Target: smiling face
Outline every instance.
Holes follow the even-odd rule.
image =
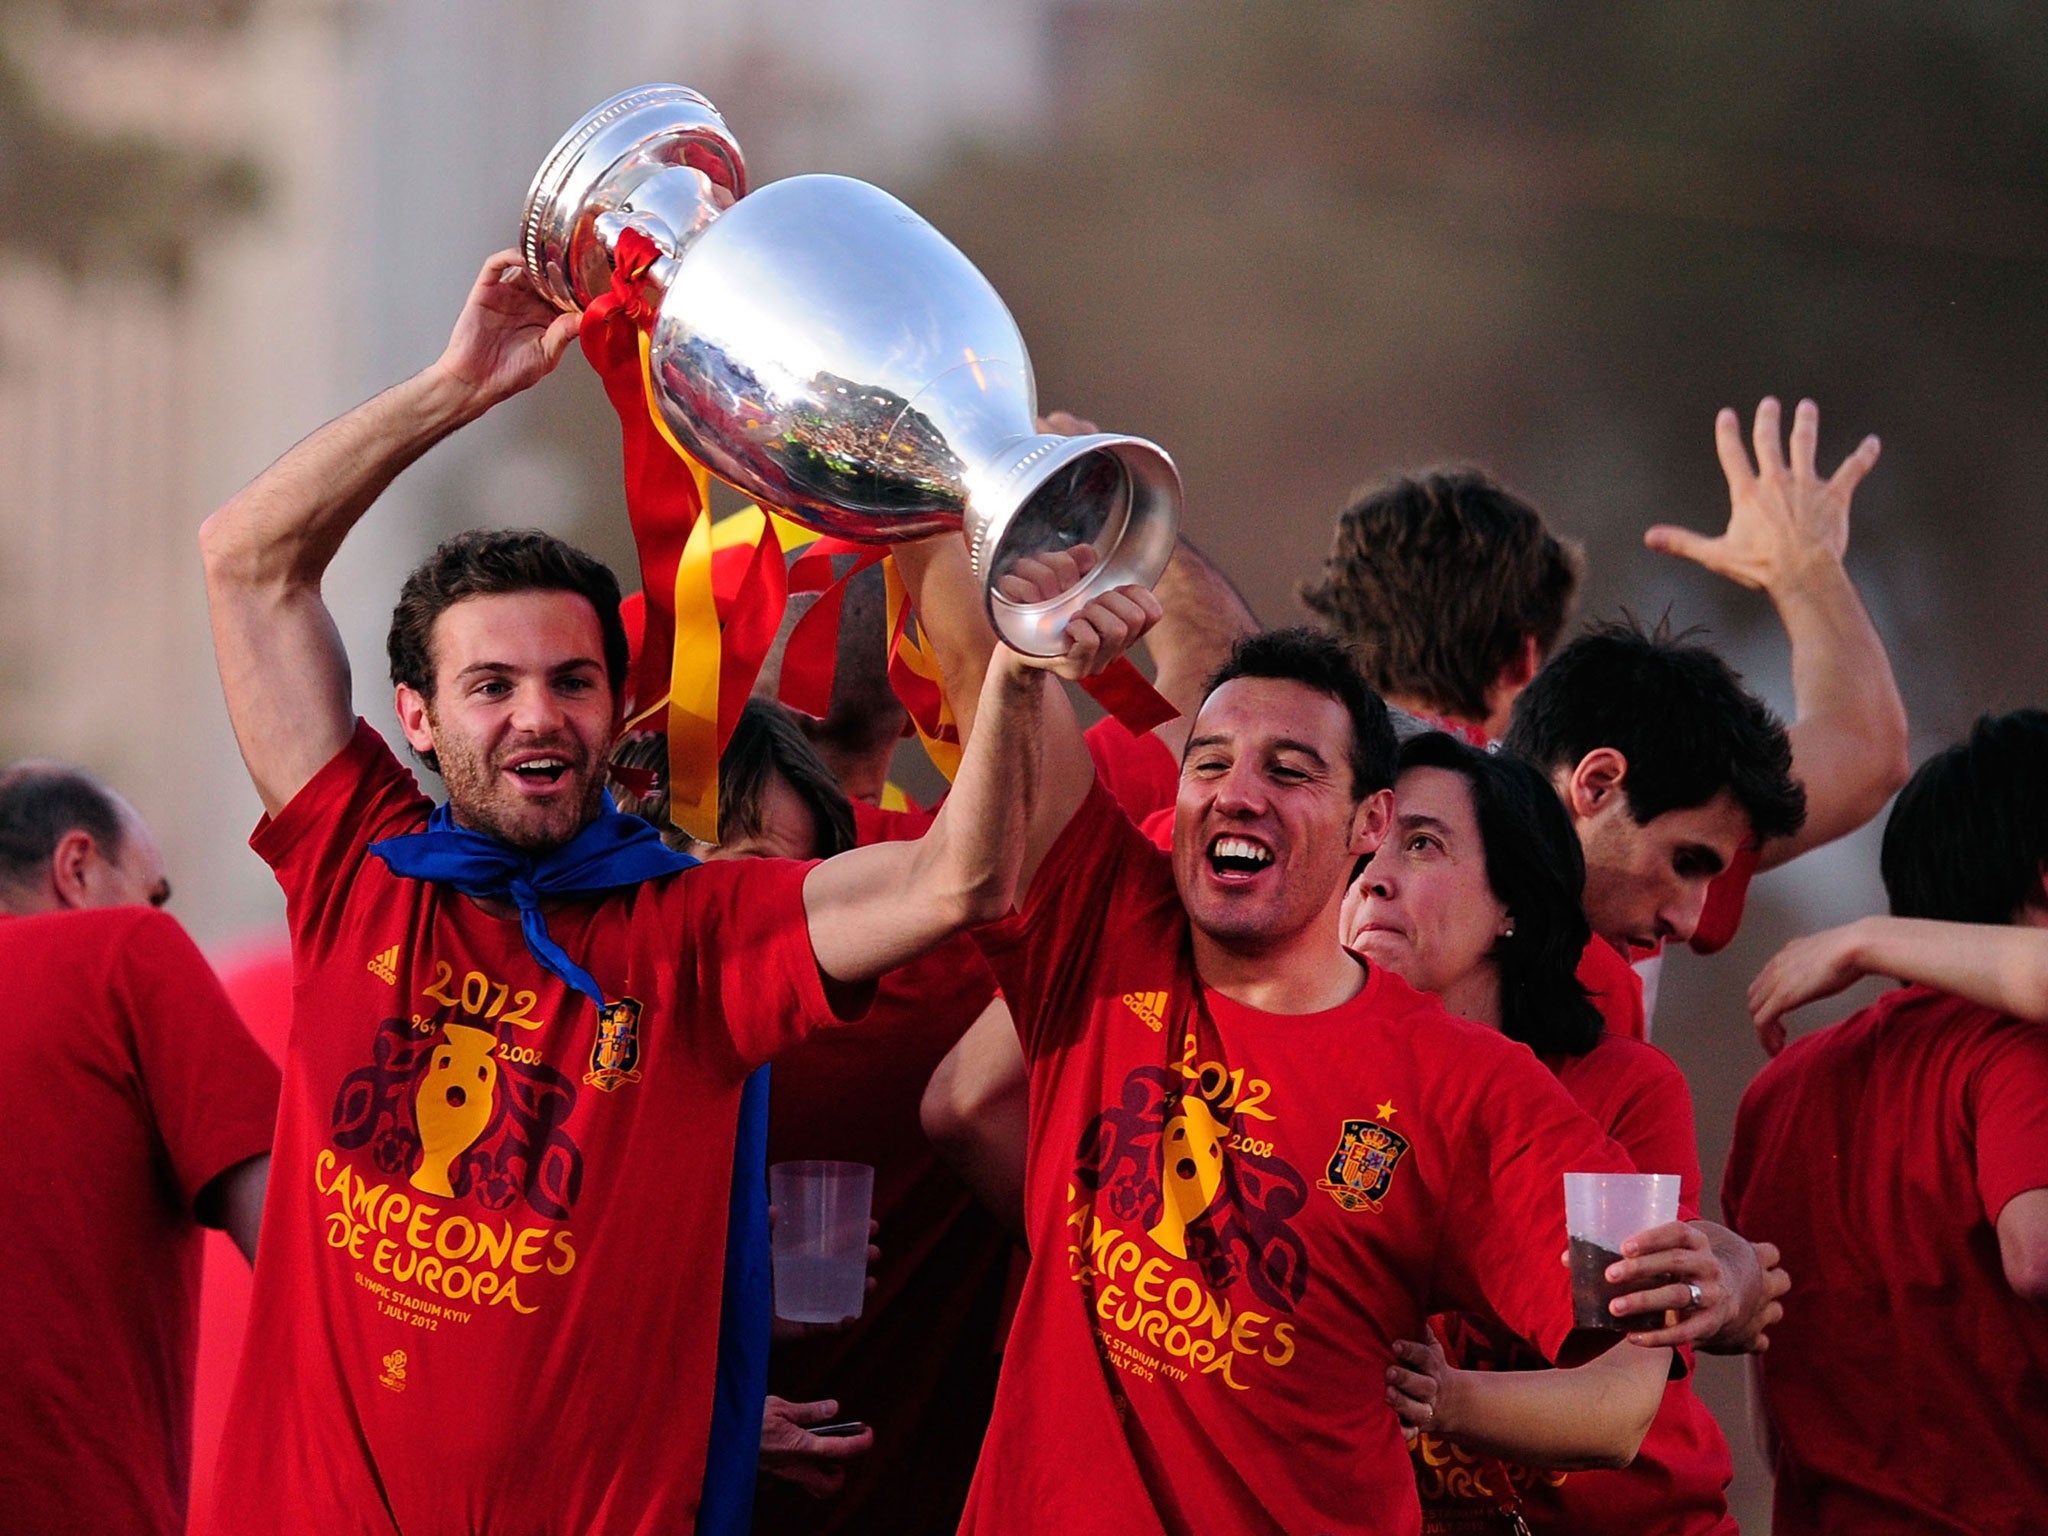
[[[436,688],[430,700],[402,684],[396,692],[400,723],[414,750],[436,753],[456,822],[530,852],[547,852],[568,843],[599,811],[605,759],[621,722],[605,671],[602,631],[590,600],[569,591],[528,591],[464,598],[437,615],[430,635]]]
[[[1437,993],[1454,1012],[1496,1025],[1498,979],[1491,953],[1508,922],[1509,913],[1492,893],[1470,785],[1458,771],[1420,766],[1403,773],[1396,785],[1393,828],[1347,896],[1341,926],[1348,947],[1387,967],[1419,990]]]
[[[1191,731],[1176,801],[1173,860],[1177,884],[1190,919],[1201,934],[1232,948],[1267,948],[1296,940],[1318,923],[1327,935],[1351,864],[1364,851],[1384,809],[1384,797],[1353,798],[1350,767],[1351,717],[1336,699],[1292,680],[1240,677],[1222,684],[1205,701]]]

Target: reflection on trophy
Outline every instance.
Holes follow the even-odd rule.
[[[1153,584],[1171,558],[1181,498],[1178,475],[1166,452],[1146,440],[1109,433],[1067,438],[1035,432],[1036,388],[1024,342],[1000,297],[961,252],[908,207],[871,184],[827,174],[792,177],[749,193],[741,152],[711,103],[684,86],[651,85],[621,94],[587,114],[548,155],[529,192],[521,237],[526,262],[543,290],[564,309],[581,308],[613,287],[613,250],[626,227],[642,231],[663,253],[638,280],[641,300],[655,316],[648,342],[656,406],[674,439],[722,480],[818,532],[876,544],[962,528],[997,634],[1027,654],[1058,654],[1066,622],[1092,598],[1123,583]],[[1020,606],[995,589],[1020,559],[1085,545],[1094,551],[1092,570],[1053,600]]]

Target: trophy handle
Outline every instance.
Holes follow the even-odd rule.
[[[542,291],[563,310],[580,309],[610,286],[610,253],[597,227],[600,217],[617,209],[642,207],[637,195],[645,186],[654,212],[680,243],[685,243],[708,218],[683,218],[684,188],[719,187],[733,200],[747,193],[747,174],[739,146],[714,106],[700,94],[680,85],[656,84],[621,93],[589,112],[560,139],[540,167],[526,199],[520,244],[527,266]],[[717,213],[717,200],[706,198],[710,217]]]

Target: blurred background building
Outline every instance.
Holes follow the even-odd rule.
[[[1187,476],[1190,532],[1235,575],[1267,622],[1289,622],[1347,492],[1390,469],[1456,459],[1486,464],[1588,548],[1585,616],[1627,608],[1703,626],[1782,712],[1792,708],[1784,642],[1764,600],[1641,548],[1640,529],[1660,520],[1718,529],[1726,507],[1710,439],[1713,411],[1770,393],[1819,399],[1826,466],[1875,429],[1886,453],[1857,501],[1849,564],[1895,657],[1922,756],[1984,711],[2048,699],[2041,460],[2048,411],[2048,12],[1999,0],[1820,8],[1750,1],[1457,5],[1445,0],[932,0],[536,3],[528,0],[8,0],[0,4],[0,760],[30,752],[74,758],[123,788],[163,835],[183,920],[221,956],[275,938],[281,902],[244,840],[257,817],[213,677],[194,536],[203,516],[301,435],[434,357],[484,254],[512,242],[526,182],[557,134],[606,94],[654,78],[696,84],[722,106],[759,181],[819,169],[867,176],[910,200],[984,267],[1030,338],[1043,400],[1166,443]],[[541,524],[634,569],[617,487],[616,429],[595,382],[574,358],[546,385],[441,447],[395,487],[346,549],[328,588],[358,670],[357,707],[387,725],[382,635],[400,576],[440,536],[469,524]],[[1655,1034],[1692,1077],[1711,1191],[1738,1093],[1761,1061],[1740,1002],[1750,976],[1785,936],[1879,908],[1874,829],[1758,882],[1743,935],[1724,956],[1667,963]],[[1769,1486],[1742,1427],[1738,1369],[1704,1361],[1702,1383],[1738,1450],[1737,1514],[1766,1529]]]

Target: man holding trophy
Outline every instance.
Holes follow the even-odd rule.
[[[1112,662],[1158,615],[1142,587],[1091,596],[1076,608],[1056,658],[1005,650],[982,699],[984,725],[935,827],[920,842],[864,848],[812,867],[749,860],[689,872],[613,812],[601,782],[621,713],[626,649],[610,572],[545,534],[469,534],[445,544],[406,584],[390,638],[399,719],[409,746],[445,777],[450,804],[436,812],[381,739],[352,713],[348,663],[320,594],[321,576],[348,533],[394,476],[441,438],[551,372],[574,334],[509,251],[487,261],[439,361],[308,438],[214,515],[201,533],[213,626],[230,716],[267,814],[253,841],[286,887],[298,993],[249,1338],[224,1440],[215,1518],[223,1531],[267,1531],[305,1515],[331,1531],[650,1531],[688,1528],[703,1477],[733,1134],[741,1085],[753,1067],[802,1034],[859,1015],[867,982],[962,927],[1008,911],[1033,796],[1047,670],[1078,678]],[[612,1071],[590,1066],[602,1019]]]

